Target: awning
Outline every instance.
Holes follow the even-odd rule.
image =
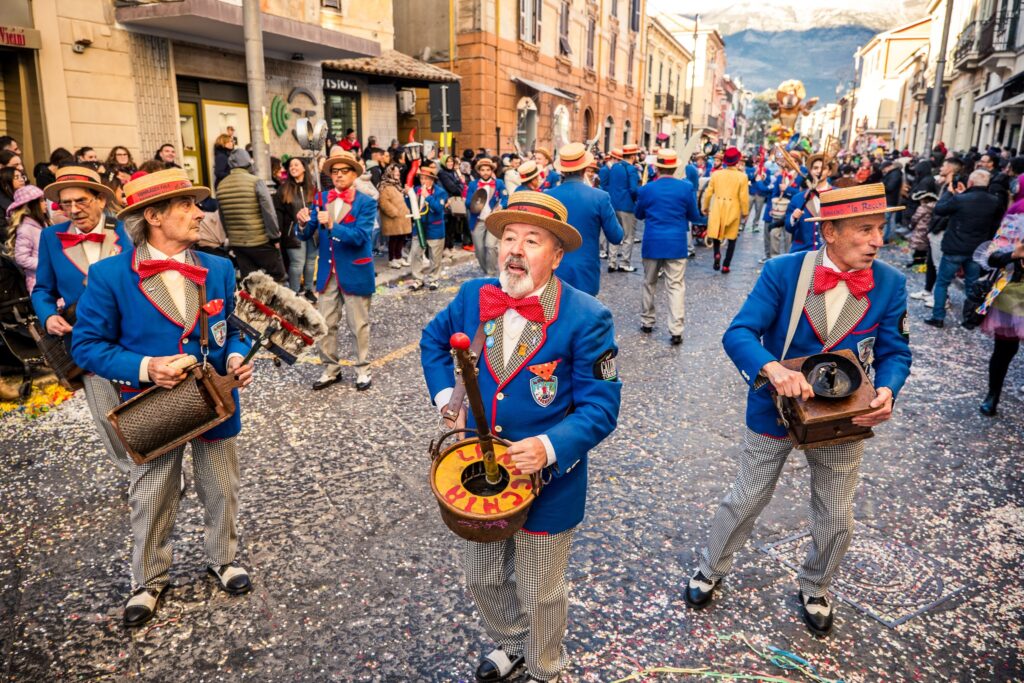
[[[511,80],[533,90],[573,101],[578,100],[580,95],[541,83],[533,81],[517,76],[512,76]]]
[[[461,77],[452,72],[394,50],[386,50],[380,56],[326,61],[321,65],[325,68],[407,81],[436,83],[441,82],[458,82]]]
[[[116,20],[130,28],[145,33],[173,39],[243,49],[242,6],[218,0],[182,0],[178,2],[151,2],[137,5],[117,7],[115,11]],[[264,52],[288,58],[299,53],[308,60],[370,56],[377,56],[382,52],[378,42],[336,31],[325,29],[318,25],[263,12],[262,17]]]
[[[988,108],[980,112],[983,114],[990,114],[1002,109],[1024,107],[1024,93],[1022,93]]]

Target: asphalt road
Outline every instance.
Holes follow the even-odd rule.
[[[868,442],[856,504],[858,535],[837,585],[855,605],[839,601],[836,632],[828,640],[813,640],[799,621],[794,573],[784,562],[800,556],[809,494],[807,466],[799,453],[791,457],[774,496],[710,610],[697,614],[686,609],[681,592],[715,507],[735,474],[746,387],[721,349],[721,334],[756,279],[760,234],[742,238],[732,274],[713,273],[706,248],[688,265],[685,344],[670,348],[663,318],[651,336],[639,334],[640,273],[606,275],[601,298],[615,314],[624,392],[618,430],[592,454],[588,514],[572,547],[569,646],[573,659],[564,681],[616,681],[643,667],[674,666],[799,678],[768,663],[731,634],[742,634],[758,649],[770,645],[802,655],[826,678],[854,681],[1010,680],[1024,677],[1020,625],[1024,592],[1021,586],[1024,359],[1014,361],[998,419],[983,418],[976,410],[985,388],[990,339],[957,327],[935,330],[920,324],[926,310],[912,302],[913,374],[898,402],[896,418]],[[436,426],[420,371],[417,344],[421,327],[476,270],[467,262],[453,266],[437,292],[385,288],[372,302],[373,389],[357,394],[350,371],[345,383],[315,394],[308,389],[321,370],[314,361],[279,369],[261,359],[255,384],[243,397],[241,560],[251,571],[256,588],[248,597],[230,597],[217,589],[202,565],[202,508],[190,487],[178,517],[171,591],[151,626],[129,633],[119,623],[129,588],[128,512],[124,480],[103,457],[82,396],[31,422],[15,414],[0,418],[0,663],[8,680],[297,681],[468,681],[480,654],[490,649],[463,585],[455,537],[442,525],[427,482],[427,446]]]

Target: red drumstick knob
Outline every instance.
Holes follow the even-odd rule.
[[[452,335],[450,339],[450,344],[453,349],[466,351],[471,347],[471,339],[465,334],[460,332]]]

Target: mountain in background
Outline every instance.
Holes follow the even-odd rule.
[[[747,30],[771,31],[800,31],[824,28],[866,27],[876,32],[887,30],[924,16],[927,10],[927,0],[716,0],[712,3],[705,0],[648,0],[648,14],[677,13],[691,16],[699,12],[702,24],[716,25],[723,36],[734,34]]]
[[[858,47],[865,45],[877,31],[867,27],[855,25],[799,31],[769,31],[749,29],[726,35],[727,73],[740,77],[745,88],[757,93],[767,89],[775,89],[782,81],[792,78],[800,79],[805,85],[808,97],[818,96],[823,104],[836,100],[836,86],[853,80],[855,74],[853,56]]]

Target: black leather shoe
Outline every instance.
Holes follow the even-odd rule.
[[[721,258],[720,256],[716,256],[714,257],[713,266],[713,270],[717,271],[720,270],[721,264]]]
[[[640,331],[645,334],[649,334],[653,332],[653,326],[646,326],[642,325],[640,328]]]
[[[617,265],[609,264],[609,265],[606,271],[610,273],[617,272],[619,269]]]
[[[707,578],[699,571],[688,581],[684,596],[686,602],[690,607],[701,609],[707,606],[711,601],[712,596],[719,583],[717,580],[713,581]]]
[[[364,380],[357,380],[355,386],[358,391],[364,391],[370,389],[372,385],[372,378],[367,378]]]
[[[999,394],[989,393],[979,407],[979,411],[984,415],[991,417],[997,416],[997,408],[999,400]]]
[[[476,680],[480,683],[493,683],[508,680],[518,671],[525,661],[523,655],[510,659],[502,649],[496,649],[482,659],[475,672]]]
[[[940,328],[940,329],[944,327],[944,321],[942,320],[932,318],[928,318],[924,320],[925,324],[933,327]]]
[[[166,587],[157,590],[144,588],[135,592],[128,602],[123,615],[123,622],[126,627],[135,628],[143,625],[152,619],[157,609]]]
[[[680,345],[684,342],[681,335],[672,335],[670,338],[670,344],[674,346],[676,345]]]
[[[312,390],[321,390],[334,384],[340,381],[341,377],[340,372],[339,374],[332,376],[324,374],[312,385]]]
[[[248,592],[252,590],[252,585],[248,572],[242,567],[236,564],[225,564],[216,569],[212,567],[208,567],[209,573],[216,577],[221,588],[231,595],[240,595]]]
[[[805,597],[800,590],[799,595],[802,617],[805,624],[815,636],[823,637],[828,635],[833,627],[834,611],[826,597]]]

